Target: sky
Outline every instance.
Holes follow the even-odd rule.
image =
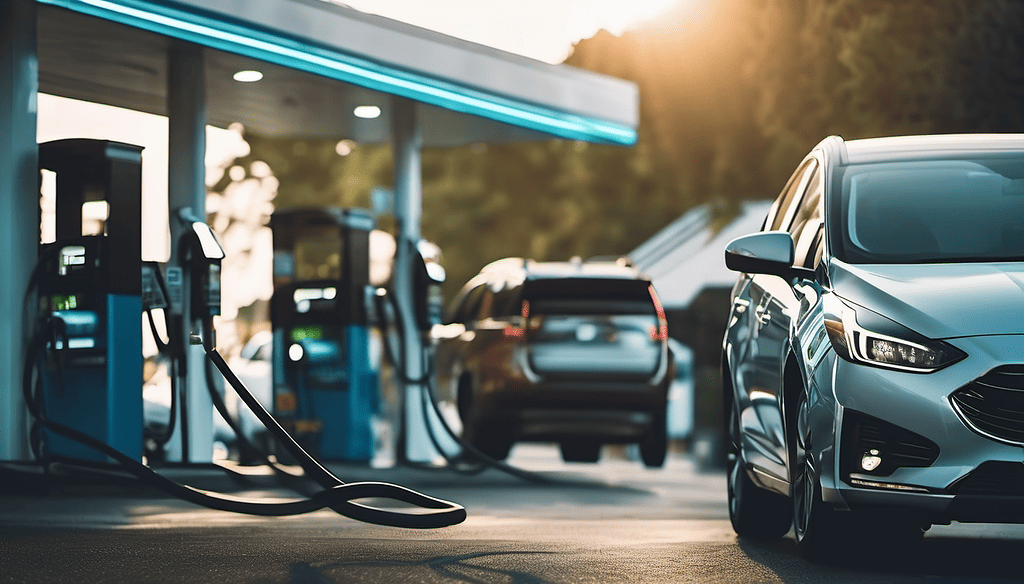
[[[570,53],[574,42],[594,36],[601,28],[619,36],[630,27],[655,18],[669,7],[684,0],[517,0],[513,2],[506,0],[323,0],[347,5],[358,10],[376,14],[549,63],[561,63]]]

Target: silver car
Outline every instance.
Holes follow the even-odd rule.
[[[727,266],[741,273],[733,289],[722,359],[728,451],[729,516],[739,536],[777,539],[792,529],[803,553],[810,558],[849,549],[851,544],[913,541],[932,525],[956,522],[1024,523],[1024,162],[1024,135],[944,135],[847,140],[832,136],[821,142],[802,162],[768,213],[761,232],[732,240],[725,252]]]

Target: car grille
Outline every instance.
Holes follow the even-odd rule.
[[[993,370],[953,393],[950,398],[955,410],[973,430],[985,436],[999,441],[1017,444],[1024,444],[1024,365],[1005,365]]]

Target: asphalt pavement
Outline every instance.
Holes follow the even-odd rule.
[[[466,476],[446,470],[399,467],[386,469],[331,465],[333,471],[347,481],[380,480],[398,483],[466,506],[469,518],[462,524],[435,530],[411,530],[358,523],[326,510],[288,518],[265,518],[214,511],[172,499],[150,489],[123,485],[90,485],[42,489],[8,484],[0,505],[0,582],[274,582],[297,583],[388,582],[504,582],[528,584],[573,582],[882,583],[1022,582],[1018,553],[1024,548],[1024,529],[1016,526],[957,526],[934,528],[917,550],[876,550],[833,564],[810,564],[801,558],[791,537],[769,544],[736,539],[727,518],[724,474],[699,470],[690,457],[675,453],[663,469],[647,470],[626,450],[607,451],[599,464],[562,464],[553,445],[527,445],[514,448],[509,462],[542,475],[545,483],[531,483],[493,470]],[[165,475],[246,498],[281,498],[293,496],[264,475],[241,484],[212,469],[165,469]]]

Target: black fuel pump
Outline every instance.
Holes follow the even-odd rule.
[[[274,292],[272,301],[274,406],[275,416],[307,447],[324,459],[366,462],[373,456],[371,418],[378,408],[377,372],[371,364],[368,325],[368,305],[373,297],[369,283],[369,235],[375,225],[369,213],[360,209],[312,208],[275,211],[270,223],[274,240]]]
[[[56,242],[41,245],[37,279],[38,298],[37,329],[47,330],[46,351],[42,353],[40,406],[46,417],[104,442],[136,460],[141,460],[143,444],[142,367],[141,158],[142,147],[107,140],[67,139],[39,144],[39,167],[56,173]],[[83,459],[106,460],[101,454],[61,435],[45,431],[45,447],[48,454]],[[109,209],[102,234],[83,235],[83,204],[103,200]]]

